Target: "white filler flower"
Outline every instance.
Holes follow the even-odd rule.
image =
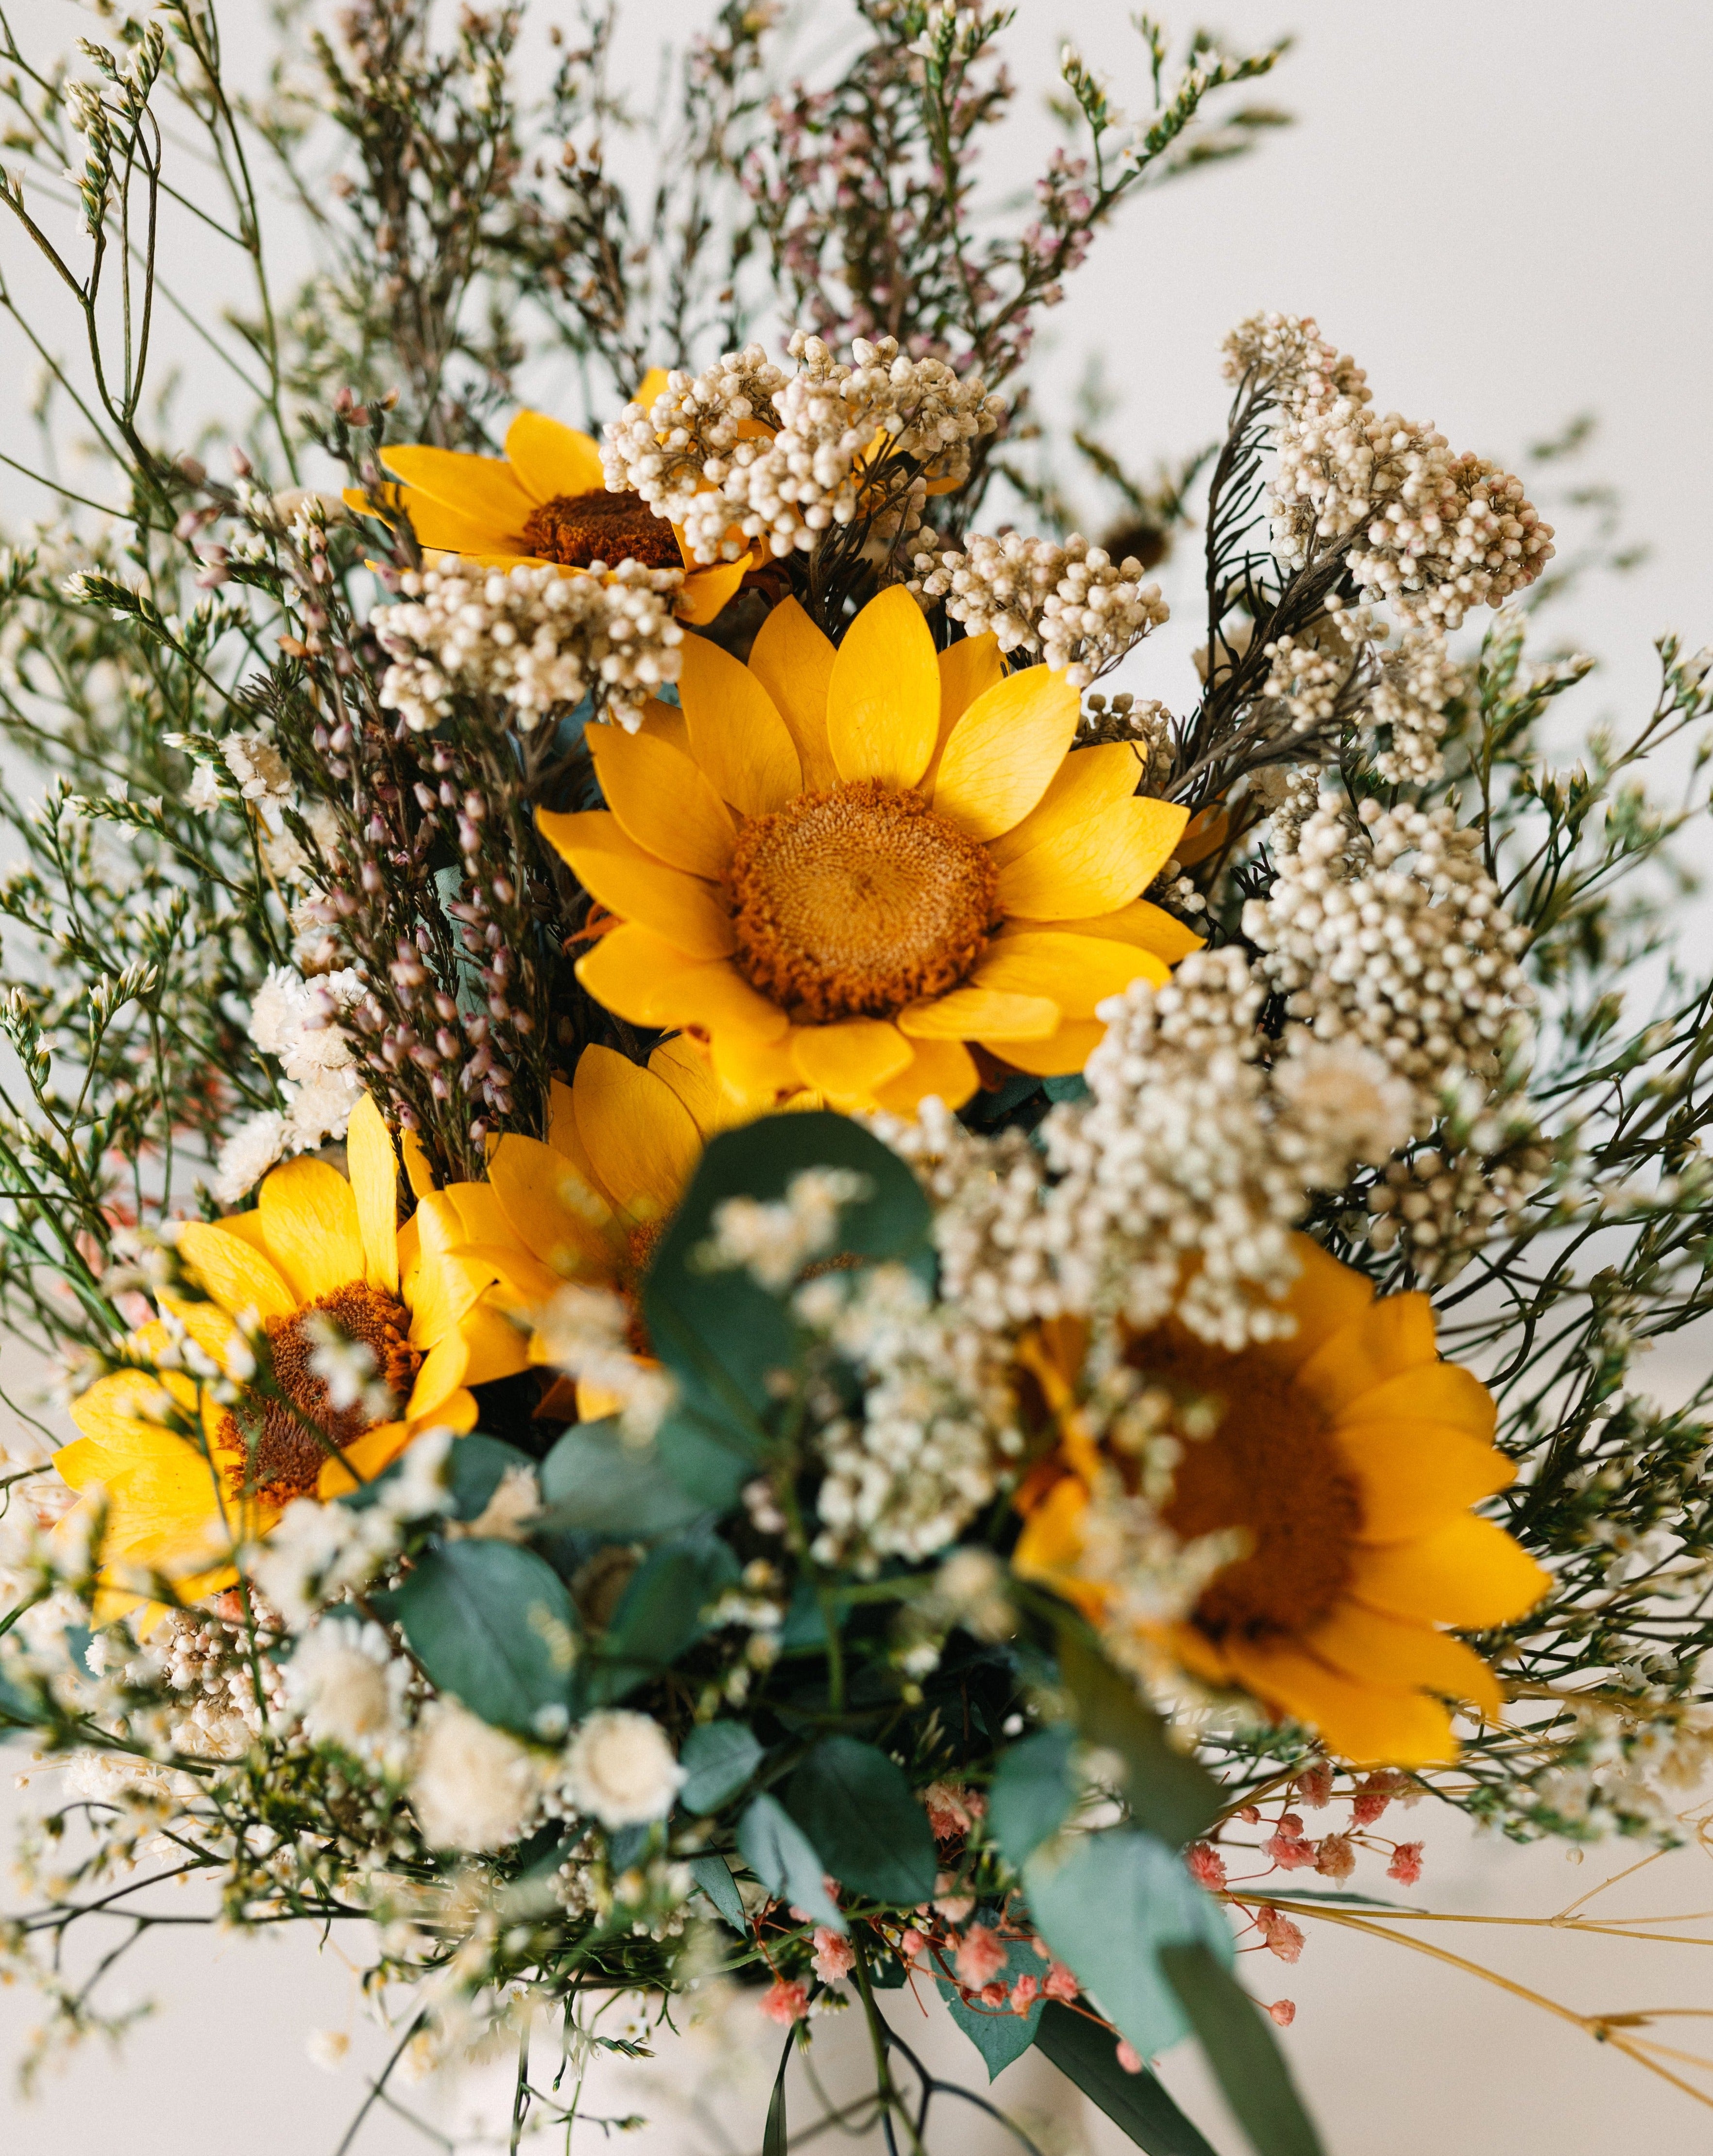
[[[564,1781],[568,1796],[580,1812],[591,1815],[610,1830],[665,1818],[685,1777],[662,1729],[650,1717],[628,1710],[603,1710],[589,1716],[574,1733],[567,1754]]]

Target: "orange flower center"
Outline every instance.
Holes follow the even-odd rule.
[[[1218,1427],[1204,1440],[1187,1439],[1164,1518],[1186,1540],[1233,1527],[1246,1530],[1251,1547],[1212,1578],[1195,1606],[1192,1622],[1215,1642],[1233,1634],[1257,1641],[1310,1630],[1330,1614],[1348,1584],[1362,1515],[1359,1495],[1321,1414],[1285,1377],[1258,1358],[1224,1355],[1172,1327],[1133,1342],[1128,1359],[1152,1378],[1211,1398],[1221,1409]]]
[[[989,854],[913,792],[893,790],[878,780],[862,780],[799,796],[781,810],[746,822],[737,839],[729,873],[740,970],[756,988],[804,1022],[825,1023],[855,1017],[889,1018],[909,1005],[945,993],[965,980],[987,947],[998,921],[998,870]]]
[[[542,560],[585,568],[598,560],[611,568],[628,557],[649,568],[683,568],[684,560],[671,523],[654,516],[638,495],[599,489],[572,496],[556,496],[531,510],[520,538],[523,551]]]
[[[409,1313],[394,1298],[363,1283],[354,1281],[322,1296],[290,1317],[268,1322],[275,1382],[285,1398],[254,1399],[244,1427],[229,1414],[221,1424],[221,1444],[229,1456],[229,1479],[233,1494],[250,1494],[277,1506],[314,1490],[329,1450],[321,1436],[341,1450],[376,1424],[362,1399],[336,1407],[328,1383],[315,1366],[321,1321],[329,1323],[347,1339],[367,1347],[374,1360],[373,1378],[386,1386],[396,1405],[407,1398],[423,1358],[408,1342]]]

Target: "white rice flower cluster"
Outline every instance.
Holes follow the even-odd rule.
[[[994,1494],[1023,1447],[1000,1348],[992,1334],[970,1321],[950,1297],[936,1302],[916,1276],[902,1266],[881,1265],[859,1276],[828,1275],[799,1291],[797,1310],[857,1371],[864,1386],[861,1418],[836,1417],[817,1438],[826,1472],[817,1502],[821,1527],[811,1552],[822,1564],[848,1563],[870,1575],[890,1556],[918,1560],[946,1548]]]
[[[1102,1466],[1081,1527],[1081,1545],[1074,1566],[1076,1576],[1104,1590],[1100,1633],[1114,1660],[1147,1683],[1170,1681],[1181,1685],[1182,1675],[1162,1645],[1162,1630],[1187,1615],[1213,1574],[1244,1553],[1244,1533],[1226,1529],[1186,1541],[1169,1527],[1148,1496],[1130,1491],[1116,1469]]]
[[[1449,706],[1466,692],[1465,671],[1449,656],[1443,634],[1432,629],[1409,630],[1398,647],[1378,654],[1379,676],[1368,697],[1365,725],[1384,732],[1387,745],[1375,750],[1374,769],[1382,778],[1392,784],[1427,784],[1441,778],[1444,767],[1441,748]]]
[[[1349,354],[1341,355],[1324,339],[1314,318],[1266,312],[1250,316],[1228,334],[1223,341],[1223,376],[1234,384],[1250,374],[1264,381],[1285,410],[1294,413],[1342,396],[1362,403],[1369,400],[1365,373]]]
[[[1261,691],[1262,697],[1284,704],[1293,733],[1306,734],[1324,726],[1336,716],[1340,700],[1351,677],[1356,656],[1339,639],[1309,634],[1295,638],[1286,634],[1262,647],[1270,666]]]
[[[928,478],[958,482],[968,473],[971,442],[998,428],[1004,409],[977,376],[962,380],[942,360],[906,358],[893,338],[855,341],[846,364],[818,337],[797,333],[788,347],[799,368],[792,375],[770,363],[759,344],[726,355],[699,377],[675,370],[650,408],[634,403],[606,429],[602,456],[608,489],[636,491],[656,514],[678,525],[692,557],[700,564],[736,559],[750,542],[777,557],[811,550],[821,533],[880,509],[873,536],[888,542],[920,525]],[[874,501],[874,475],[900,458],[920,468],[901,485],[887,480],[885,501]]]
[[[1097,690],[1086,697],[1080,717],[1076,739],[1078,747],[1125,742],[1136,747],[1139,761],[1139,784],[1142,792],[1162,793],[1172,773],[1174,720],[1167,706],[1155,699],[1138,699],[1128,692],[1120,692],[1109,698]]]
[[[333,1745],[390,1778],[403,1772],[408,1752],[404,1717],[409,1684],[409,1666],[394,1654],[384,1632],[375,1625],[326,1617],[303,1635],[285,1670],[285,1697],[301,1719],[304,1734],[313,1745]]]
[[[434,1848],[490,1854],[520,1840],[540,1805],[544,1779],[542,1760],[523,1744],[451,1700],[440,1699],[428,1704],[418,1727],[409,1782],[409,1799],[426,1840]]]
[[[1307,788],[1297,787],[1291,814],[1272,823],[1278,876],[1269,896],[1244,906],[1244,933],[1261,949],[1263,975],[1322,1040],[1354,1040],[1375,1051],[1430,1105],[1464,1073],[1487,1077],[1518,1024],[1527,993],[1517,957],[1527,941],[1507,915],[1481,862],[1480,830],[1457,829],[1450,807],[1428,812],[1364,801],[1354,826],[1330,798],[1297,823]]]
[[[1446,1120],[1442,1143],[1388,1164],[1382,1179],[1369,1194],[1367,1240],[1382,1252],[1402,1244],[1418,1278],[1435,1283],[1449,1281],[1462,1270],[1475,1250],[1512,1229],[1550,1173],[1553,1153],[1534,1120],[1516,1103],[1489,1101],[1485,1086],[1469,1080],[1460,1088],[1461,1097]]]
[[[564,1792],[578,1813],[592,1817],[611,1830],[651,1822],[667,1817],[685,1778],[664,1731],[650,1716],[627,1709],[607,1709],[590,1714],[574,1732],[564,1758]]]
[[[992,631],[1003,653],[1021,649],[1064,674],[1072,686],[1081,689],[1110,670],[1170,614],[1157,583],[1144,583],[1141,563],[1131,557],[1116,565],[1105,551],[1074,533],[1062,544],[1009,532],[998,537],[974,535],[964,552],[918,552],[909,588],[926,599],[943,598],[946,613],[972,636]]]
[[[547,1363],[618,1399],[621,1431],[630,1442],[647,1444],[672,1404],[674,1388],[666,1372],[639,1363],[630,1345],[633,1313],[624,1300],[611,1291],[572,1283],[561,1288],[536,1318]]]
[[[264,1654],[252,1663],[245,1641],[192,1610],[169,1610],[145,1646],[128,1653],[123,1631],[99,1635],[90,1649],[91,1659],[102,1653],[114,1664],[121,1685],[135,1689],[164,1687],[171,1702],[156,1723],[156,1732],[172,1750],[195,1757],[233,1758],[242,1756],[264,1729],[267,1715],[281,1710],[286,1697],[281,1673]],[[259,1676],[263,1702],[257,1699]]]
[[[746,1270],[760,1286],[777,1294],[795,1280],[806,1264],[830,1249],[837,1238],[842,1207],[865,1198],[872,1188],[869,1178],[853,1170],[813,1167],[793,1176],[782,1200],[771,1203],[741,1195],[721,1202],[710,1216],[714,1235],[695,1250],[694,1263],[705,1272]]]
[[[362,1001],[367,992],[356,971],[346,968],[308,981],[291,968],[274,968],[265,976],[252,1005],[249,1031],[256,1047],[281,1062],[285,1106],[250,1116],[227,1136],[217,1157],[213,1194],[223,1204],[238,1203],[276,1161],[342,1137],[364,1086],[351,1052],[351,1035],[338,1020]]]
[[[649,568],[629,560],[601,574],[567,575],[553,567],[515,567],[507,572],[443,568],[405,576],[401,603],[376,609],[372,623],[391,661],[379,690],[382,706],[398,711],[412,731],[431,732],[449,712],[457,690],[492,696],[509,708],[521,732],[531,732],[553,710],[574,706],[591,696],[605,701],[612,716],[633,732],[649,699],[679,676],[683,630],[673,613],[682,571]]]

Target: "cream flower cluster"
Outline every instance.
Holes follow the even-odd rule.
[[[531,732],[551,711],[575,706],[588,696],[604,701],[611,716],[633,732],[649,700],[678,677],[683,630],[674,617],[674,602],[683,573],[625,562],[604,575],[566,576],[555,567],[515,567],[508,572],[434,568],[403,578],[403,601],[376,609],[372,624],[390,661],[379,692],[382,706],[398,711],[413,732],[429,732],[449,715],[456,691],[492,696],[509,708],[520,731]]]
[[[283,1108],[262,1111],[232,1130],[218,1153],[213,1192],[222,1204],[236,1204],[278,1160],[342,1137],[364,1086],[351,1049],[351,1036],[338,1020],[363,999],[366,992],[356,972],[347,968],[307,981],[292,968],[271,968],[254,997],[249,1028],[252,1041],[264,1054],[279,1060],[283,1074]]]
[[[1408,630],[1398,645],[1378,654],[1378,677],[1367,697],[1366,725],[1383,734],[1386,742],[1373,752],[1374,769],[1382,778],[1392,784],[1428,784],[1443,776],[1444,761],[1441,751],[1448,707],[1467,691],[1465,670],[1450,657],[1443,634],[1428,629]]]
[[[917,553],[909,588],[926,599],[943,599],[947,615],[962,624],[970,636],[994,632],[1002,652],[1023,651],[1065,673],[1069,685],[1080,690],[1117,665],[1136,644],[1170,616],[1158,583],[1143,583],[1141,564],[1132,557],[1115,564],[1105,551],[1074,533],[1063,544],[1008,533],[998,537],[974,535],[965,550]]]
[[[887,541],[919,524],[928,479],[959,481],[968,473],[971,442],[997,429],[1005,408],[977,376],[962,379],[942,360],[905,357],[894,338],[854,342],[852,364],[839,361],[820,338],[798,332],[788,348],[800,367],[792,375],[770,363],[758,344],[727,355],[695,377],[678,370],[649,408],[634,403],[606,429],[602,455],[608,488],[638,492],[654,513],[677,524],[693,559],[702,563],[733,559],[751,542],[777,558],[812,548],[821,533],[879,510],[874,536]]]
[[[1301,816],[1316,781],[1306,774],[1293,782],[1293,798],[1271,821],[1279,874],[1270,895],[1245,906],[1243,932],[1260,950],[1262,974],[1322,1041],[1351,1040],[1369,1048],[1429,1102],[1464,1073],[1488,1077],[1518,1024],[1527,994],[1517,957],[1526,939],[1510,920],[1481,862],[1480,831],[1457,828],[1449,806],[1428,813],[1364,801],[1355,825],[1329,800]]]
[[[1368,402],[1365,373],[1349,354],[1341,354],[1323,338],[1316,319],[1265,311],[1241,322],[1223,341],[1223,376],[1232,383],[1254,379],[1286,411],[1294,413],[1340,397]]]

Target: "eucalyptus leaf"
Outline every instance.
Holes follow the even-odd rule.
[[[562,1732],[572,1705],[577,1645],[576,1615],[565,1585],[541,1557],[515,1545],[492,1539],[464,1539],[426,1552],[393,1594],[391,1611],[432,1682],[490,1722],[518,1731],[550,1736]]]
[[[540,1477],[544,1507],[543,1528],[597,1536],[608,1540],[654,1541],[683,1531],[705,1508],[685,1490],[654,1445],[636,1446],[621,1438],[616,1421],[609,1419],[568,1427],[541,1466]]]
[[[1038,2032],[1044,2001],[1039,1997],[1026,2013],[1019,2015],[1003,2006],[967,2005],[960,1988],[954,1981],[936,1975],[952,2020],[973,2043],[987,2065],[990,2082],[1030,2047]],[[1020,1976],[1029,1974],[1039,1978],[1044,1974],[1044,1966],[1030,1940],[1006,1941],[1007,1963],[997,1980],[1003,1981],[1008,1991]]]
[[[1057,2001],[1050,2001],[1042,2013],[1035,2039],[1036,2047],[1148,2156],[1218,2156],[1151,2071],[1131,2074],[1117,2062],[1116,2041],[1107,2030]]]
[[[463,1523],[478,1519],[484,1512],[509,1468],[534,1469],[535,1464],[523,1450],[503,1440],[477,1430],[456,1440],[449,1449],[444,1469],[444,1479],[452,1500],[451,1516]]]
[[[711,1535],[663,1543],[650,1553],[628,1582],[589,1673],[589,1697],[597,1703],[616,1700],[664,1671],[700,1636],[705,1609],[738,1578],[739,1567],[729,1547]]]
[[[1260,2156],[1325,2156],[1322,2143],[1295,2087],[1269,2020],[1205,1943],[1192,1942],[1162,1946],[1160,1955],[1162,1969],[1187,2015],[1230,2107]]]
[[[715,1853],[690,1859],[687,1869],[722,1917],[741,1933],[747,1933],[747,1919],[737,1887],[725,1858]]]
[[[778,1801],[764,1793],[752,1800],[738,1826],[738,1848],[754,1875],[772,1894],[804,1911],[810,1920],[844,1933],[848,1927],[824,1885],[825,1866],[816,1850]]]
[[[846,1735],[827,1736],[813,1747],[795,1772],[787,1790],[787,1806],[823,1857],[826,1869],[844,1887],[878,1902],[912,1906],[933,1894],[937,1868],[935,1845],[924,1809],[912,1794],[900,1768],[877,1748]]]
[[[1080,1732],[1087,1743],[1116,1752],[1126,1764],[1126,1794],[1137,1825],[1179,1847],[1203,1833],[1219,1814],[1223,1801],[1218,1784],[1193,1759],[1170,1745],[1162,1718],[1141,1699],[1131,1680],[1112,1665],[1069,1620],[1059,1627],[1059,1658],[1062,1679],[1071,1697]]]
[[[694,1727],[680,1751],[680,1763],[686,1777],[679,1796],[686,1809],[700,1815],[715,1812],[745,1786],[763,1755],[762,1747],[746,1724],[724,1719]]]
[[[1075,1735],[1068,1726],[1059,1725],[1039,1731],[1008,1747],[999,1758],[988,1796],[988,1825],[1008,1864],[1019,1871],[1037,1850],[1058,1832],[1079,1794],[1069,1766]]]

